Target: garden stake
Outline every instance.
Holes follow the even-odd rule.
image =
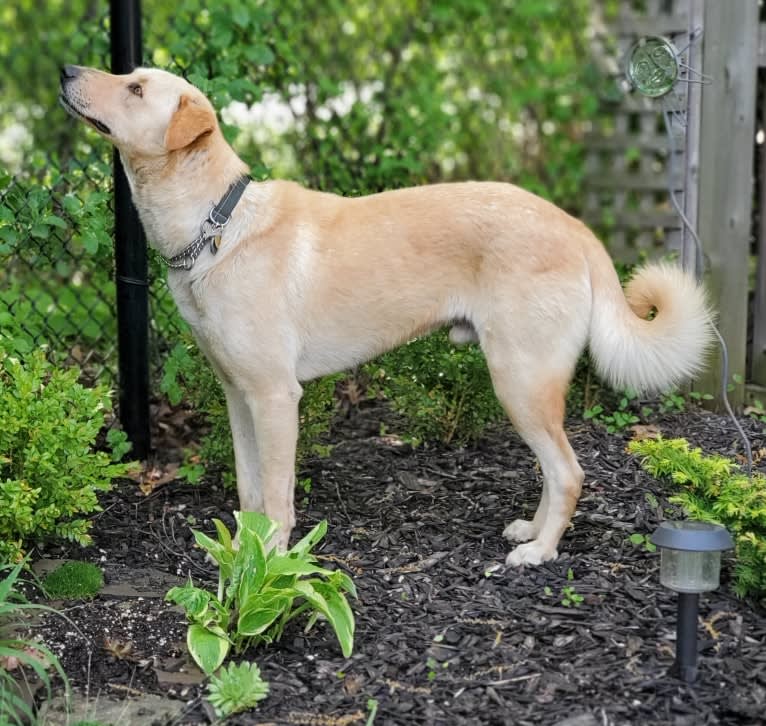
[[[695,593],[686,593],[680,592],[677,598],[677,626],[676,659],[671,672],[687,683],[691,683],[696,680],[697,672],[697,627],[699,595]]]

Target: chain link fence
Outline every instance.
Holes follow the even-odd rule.
[[[69,62],[109,69],[109,13],[94,17],[93,6],[85,3],[78,15],[70,8],[75,25],[87,28],[87,35],[79,36],[63,57],[39,57],[33,65],[11,62],[6,70],[18,93],[7,93],[0,107],[0,330],[20,353],[44,345],[52,356],[66,364],[79,364],[85,384],[117,383],[117,334],[113,250],[114,228],[113,175],[111,148],[59,109],[50,93],[39,102],[34,92],[27,95],[24,85],[28,78],[42,78],[49,87],[57,86],[58,66]],[[185,329],[166,286],[164,266],[150,257],[150,355],[155,388],[167,350]],[[33,21],[31,8],[17,7],[15,21],[20,28]]]
[[[143,0],[143,65],[165,67],[199,85],[219,109],[241,108],[245,122],[231,116],[223,131],[250,165],[254,178],[294,178],[312,187],[353,195],[429,181],[474,178],[512,180],[535,191],[549,191],[551,198],[569,209],[581,193],[582,117],[598,100],[585,73],[581,38],[573,29],[587,26],[587,2],[576,2],[578,23],[567,14],[541,11],[534,2],[521,3],[543,27],[547,45],[529,36],[515,6],[486,4],[486,13],[473,16],[470,4],[434,4],[423,16],[395,0],[367,4],[361,9],[338,0],[321,3],[269,0],[257,3]],[[68,63],[110,68],[110,17],[96,0],[53,0],[42,6],[34,0],[17,0],[5,13],[0,35],[0,53],[7,59],[0,103],[0,332],[16,341],[20,349],[46,344],[54,356],[81,365],[85,382],[117,383],[117,331],[114,256],[113,165],[110,144],[67,116],[56,104],[59,66]],[[155,392],[166,354],[186,333],[166,284],[164,266],[149,253],[150,364]],[[535,83],[508,82],[508,68],[518,61],[516,48],[521,48]],[[275,114],[267,123],[254,123],[254,105]],[[29,135],[22,144],[12,140],[16,126]],[[475,23],[477,32],[463,35],[464,22]],[[553,131],[540,119],[557,118]],[[435,57],[449,57],[451,63],[433,64]]]

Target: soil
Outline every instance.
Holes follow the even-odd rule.
[[[720,589],[700,598],[699,680],[688,686],[673,676],[676,596],[658,584],[659,556],[629,542],[630,533],[650,533],[666,515],[668,490],[640,470],[624,447],[631,434],[611,435],[597,424],[571,419],[567,430],[587,478],[573,525],[561,541],[559,559],[536,568],[506,569],[502,564],[510,546],[500,535],[509,520],[533,514],[540,488],[540,474],[532,455],[512,430],[501,426],[472,446],[412,448],[393,435],[379,435],[381,407],[357,411],[335,424],[331,455],[305,463],[303,475],[312,478],[309,494],[298,490],[297,535],[327,517],[330,531],[318,550],[327,565],[345,568],[357,584],[355,651],[344,659],[331,631],[322,623],[305,633],[302,624],[292,622],[280,642],[245,654],[258,663],[272,691],[256,710],[231,718],[232,724],[366,724],[377,701],[376,726],[399,724],[554,724],[564,726],[623,724],[766,724],[766,610],[756,602],[736,599],[730,588],[731,561],[726,560]],[[174,480],[145,495],[134,482],[124,481],[102,499],[103,511],[95,517],[92,548],[48,549],[46,557],[88,559],[103,567],[107,586],[93,601],[59,604],[68,620],[46,615],[36,632],[58,655],[81,700],[131,699],[147,693],[175,700],[175,716],[132,715],[119,723],[210,723],[215,717],[204,699],[203,679],[186,655],[184,615],[162,599],[168,588],[190,577],[197,583],[214,582],[215,572],[193,545],[192,527],[213,533],[211,518],[219,517],[232,527],[236,493],[210,481],[196,487]],[[682,435],[708,450],[733,455],[742,450],[729,420],[693,409],[657,422],[665,436]],[[762,424],[743,420],[756,451],[765,446]],[[583,602],[566,606],[567,592],[579,594]]]

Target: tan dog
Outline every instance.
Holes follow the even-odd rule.
[[[503,534],[522,543],[507,556],[510,565],[535,564],[557,557],[557,545],[574,512],[584,476],[563,430],[565,395],[577,360],[587,343],[601,373],[615,386],[647,391],[668,388],[697,371],[710,340],[710,315],[702,289],[679,269],[665,264],[643,267],[623,292],[605,248],[584,225],[549,203],[512,185],[497,183],[454,183],[398,190],[357,199],[306,190],[293,182],[249,183],[222,234],[217,255],[205,246],[191,269],[170,269],[168,281],[180,310],[224,385],[234,443],[240,508],[264,512],[281,524],[280,545],[286,546],[294,521],[294,465],[301,381],[346,369],[438,326],[451,323],[455,342],[478,339],[485,354],[496,392],[516,428],[540,460],[544,479],[541,501],[532,521],[515,520]],[[224,140],[211,103],[187,81],[161,70],[141,69],[123,77],[69,65],[61,72],[62,102],[69,111],[87,122],[118,147],[148,239],[166,258],[177,254],[199,236],[201,223],[247,167]]]

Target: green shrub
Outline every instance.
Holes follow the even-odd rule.
[[[55,536],[69,539],[84,545],[90,542],[89,534],[90,522],[81,516],[100,509],[96,492],[108,490],[113,479],[126,474],[130,465],[112,462],[108,453],[94,451],[93,446],[104,423],[104,415],[110,408],[109,392],[101,387],[89,389],[78,383],[79,371],[75,368],[64,369],[51,363],[40,349],[31,352],[23,361],[7,352],[6,345],[13,350],[13,342],[0,334],[0,561],[18,560],[32,539]]]
[[[223,471],[225,484],[234,484],[234,454],[224,392],[205,358],[193,343],[178,343],[171,352],[164,365],[161,389],[174,406],[186,399],[202,416],[208,429],[201,441],[199,455],[205,466],[215,466]],[[304,384],[299,411],[300,426],[297,447],[297,462],[310,455],[325,455],[328,447],[320,440],[329,430],[334,407],[334,393],[336,383],[340,376],[329,376]],[[188,473],[194,470],[187,466],[183,472]]]
[[[396,411],[404,416],[408,423],[407,436],[416,443],[421,441],[438,440],[446,443],[467,441],[478,437],[490,423],[503,417],[503,411],[494,393],[485,359],[478,345],[457,348],[451,345],[444,330],[433,335],[414,340],[386,354],[366,366],[366,370]]]
[[[680,493],[670,498],[671,502],[680,504],[691,518],[704,521],[719,523],[727,527],[734,537],[736,550],[735,591],[738,595],[766,596],[766,475],[756,471],[750,479],[735,462],[721,455],[705,456],[699,448],[691,449],[685,439],[668,440],[659,438],[630,442],[629,447],[630,452],[642,457],[642,467],[655,477],[668,477],[674,484],[682,486]]]
[[[99,567],[87,562],[71,561],[63,564],[46,576],[42,582],[43,588],[49,598],[64,600],[89,599],[95,597],[104,585],[103,572]]]

